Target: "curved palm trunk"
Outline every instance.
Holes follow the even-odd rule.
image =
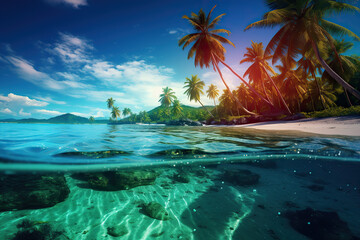
[[[282,103],[285,107],[288,113],[288,114],[292,114],[284,99],[281,94],[278,88],[274,82],[273,80],[265,69],[263,69],[265,72],[267,76],[270,80],[272,84],[275,88],[278,95]]]
[[[312,46],[316,56],[318,60],[327,73],[336,81],[349,92],[353,95],[358,99],[360,100],[360,92],[353,87],[349,84],[343,79],[333,70],[329,67],[327,63],[323,60],[320,54],[320,52],[317,45],[313,42],[315,41],[311,41]]]
[[[348,103],[350,107],[353,106],[350,99],[346,89],[345,88],[345,92],[347,99]]]
[[[225,66],[236,76],[250,89],[253,93],[269,105],[274,108],[274,105],[268,101],[260,94],[248,83],[240,76],[228,65],[221,59],[215,54],[216,58],[217,59]],[[216,61],[215,62],[216,64]]]
[[[214,53],[211,53],[213,62],[220,76],[222,81],[229,92],[229,93],[233,100],[234,99],[238,107],[239,107],[248,114],[252,115],[256,115],[256,114],[246,109],[240,102],[232,93],[232,92],[226,83],[223,77],[216,60],[213,54]]]
[[[197,99],[197,100],[206,111],[214,118],[213,114],[204,106],[200,100],[201,99]]]
[[[318,92],[321,102],[323,109],[325,109],[325,105],[322,97],[320,96],[322,95],[320,87],[317,79],[313,71],[312,74],[312,75],[315,81],[317,86]]]

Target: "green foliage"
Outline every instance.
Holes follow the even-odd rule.
[[[326,109],[321,111],[317,111],[308,113],[304,113],[304,114],[306,117],[317,118],[332,117],[349,116],[360,116],[360,106],[354,106],[347,108],[341,107],[337,107]]]

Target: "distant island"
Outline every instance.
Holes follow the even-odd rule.
[[[16,119],[12,118],[6,119],[0,119],[0,123],[41,123],[64,124],[105,124],[115,122],[126,124],[143,123],[162,123],[169,120],[173,120],[171,116],[162,116],[164,112],[164,107],[159,106],[149,111],[144,111],[137,114],[131,114],[131,116],[121,119],[117,121],[114,120],[87,118],[68,113],[47,119],[38,119],[34,118]],[[200,107],[199,108],[183,105],[182,105],[184,117],[185,116],[190,119],[194,120],[198,120],[202,121],[206,119],[207,115],[206,115],[204,110]],[[213,109],[214,107],[209,106],[208,108]]]

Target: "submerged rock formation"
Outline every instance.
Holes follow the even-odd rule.
[[[108,227],[107,230],[108,235],[109,235],[113,237],[119,237],[125,235],[129,233],[129,231],[126,226],[122,225],[116,225],[118,226]]]
[[[25,209],[34,209],[50,207],[65,200],[68,196],[70,191],[66,183],[65,177],[61,175],[49,174],[43,175],[21,174],[15,175],[0,175],[0,211],[18,210]]]
[[[69,239],[64,233],[64,231],[62,231],[54,230],[53,227],[49,224],[45,222],[37,221],[30,221],[26,219],[21,223],[16,226],[19,230],[14,236],[11,240],[56,240]]]
[[[353,236],[350,230],[347,225],[347,223],[341,220],[336,212],[328,212],[315,210],[310,208],[307,208],[303,210],[291,211],[287,212],[285,215],[289,220],[291,225],[295,230],[311,239],[316,240],[359,240],[359,238]]]
[[[232,184],[240,186],[248,186],[255,185],[259,182],[260,176],[261,175],[252,172],[248,170],[236,169],[228,169],[230,170],[225,170],[224,174],[222,175],[222,179]]]
[[[84,173],[74,174],[73,177],[76,178],[87,181],[89,188],[96,190],[113,191],[130,189],[138,186],[151,185],[155,182],[156,178],[160,174],[155,171],[151,170],[127,170],[125,171],[114,171],[91,173]]]
[[[142,204],[141,212],[147,216],[158,220],[168,220],[170,219],[170,215],[169,214],[166,210],[160,203],[155,202],[151,202],[147,204]]]

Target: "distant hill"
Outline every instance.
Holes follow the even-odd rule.
[[[77,116],[73,114],[68,113],[66,114],[60,115],[52,118],[46,119],[40,119],[30,118],[17,120],[15,119],[6,119],[0,120],[0,122],[6,122],[25,123],[60,123],[77,124],[90,123],[89,119],[84,117]]]
[[[29,123],[52,123],[56,124],[56,123],[79,124],[84,124],[91,123],[88,118],[83,117],[68,113],[61,115],[47,119],[37,119],[33,118],[19,119],[0,119],[0,122]],[[183,113],[185,117],[198,120],[199,118],[201,121],[202,116],[201,113],[204,113],[205,110],[201,107],[194,107],[183,105],[180,106],[183,108]],[[147,112],[152,122],[159,122],[159,118],[160,112],[165,110],[167,108],[159,106]],[[105,124],[109,122],[109,120],[104,119],[96,119],[93,123],[101,124]],[[125,123],[129,122],[129,117],[119,120]],[[210,111],[214,109],[214,106],[206,106]]]
[[[90,122],[88,118],[77,116],[73,114],[68,113],[66,114],[65,114],[51,118],[45,121],[48,123],[88,123]]]

